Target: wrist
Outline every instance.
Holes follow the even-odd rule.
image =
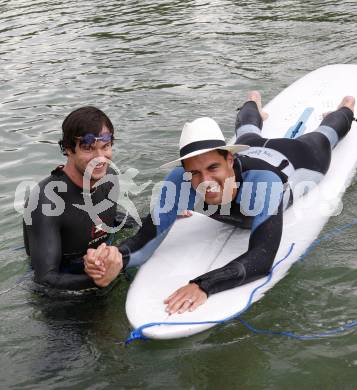
[[[131,253],[129,247],[125,245],[121,246],[118,246],[117,248],[122,257],[122,264],[123,264],[122,268],[123,272],[126,268],[130,260],[130,255]]]
[[[102,288],[104,288],[108,286],[111,282],[108,280],[104,278],[98,280],[94,280],[94,284],[95,283],[97,287]]]
[[[193,284],[197,286],[202,292],[206,294],[207,298],[208,296],[209,295],[207,290],[206,290],[204,285],[202,286],[203,283],[201,281],[194,279],[196,280],[193,280],[189,281],[189,284]]]
[[[198,278],[189,281],[190,284],[194,284],[198,286],[199,289],[203,291],[206,295],[208,298],[209,294],[209,287],[207,283],[206,284],[204,280],[201,280],[198,276]]]

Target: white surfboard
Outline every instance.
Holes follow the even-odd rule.
[[[265,293],[284,277],[290,268],[317,237],[330,216],[335,215],[341,207],[341,196],[353,178],[357,162],[357,125],[354,121],[351,131],[334,149],[330,169],[318,187],[297,201],[294,205],[284,212],[284,223],[281,243],[275,259],[273,271],[270,278],[263,278],[254,282],[210,296],[206,303],[194,311],[170,316],[165,312],[164,299],[192,279],[208,271],[222,266],[247,250],[250,231],[239,229],[196,213],[190,218],[178,219],[161,245],[152,256],[139,270],[128,292],[126,304],[126,312],[131,325],[146,337],[157,339],[166,339],[184,337],[203,331],[215,325],[214,321],[221,321],[246,310],[250,304],[262,298]],[[357,65],[330,65],[311,72],[288,87],[263,108],[269,113],[269,119],[264,123],[262,135],[269,138],[284,137],[291,128],[297,123],[295,130],[299,131],[299,119],[304,112],[307,117],[305,133],[315,130],[322,118],[322,113],[334,110],[344,95],[357,96]]]

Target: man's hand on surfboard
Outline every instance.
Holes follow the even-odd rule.
[[[107,246],[104,242],[96,249],[88,249],[87,253],[84,257],[85,271],[89,277],[91,277],[96,285],[99,287],[105,287],[109,285],[118,275],[122,269],[123,265],[122,259],[122,255],[115,246]]]
[[[165,310],[171,315],[175,313],[181,314],[188,310],[193,311],[199,306],[206,302],[207,298],[207,294],[202,290],[200,288],[197,284],[193,283],[189,283],[187,286],[182,287],[177,290],[167,298],[164,302],[167,306]]]

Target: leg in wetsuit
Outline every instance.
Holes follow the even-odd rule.
[[[244,104],[242,108],[238,113],[235,126],[237,138],[236,143],[242,144],[246,144],[252,147],[263,147],[275,150],[283,154],[296,170],[303,169],[305,174],[305,180],[311,179],[317,183],[328,170],[331,160],[331,151],[336,145],[347,133],[351,127],[353,119],[353,112],[347,107],[342,107],[327,115],[316,130],[293,139],[281,138],[269,139],[261,137],[261,131],[263,123],[258,107],[255,101],[249,101]]]

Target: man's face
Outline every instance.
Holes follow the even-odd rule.
[[[233,167],[233,157],[231,153],[228,154],[226,159],[216,151],[211,151],[200,155],[185,159],[184,162],[184,169],[192,174],[191,182],[194,189],[204,196],[204,199],[207,204],[216,205],[228,203],[235,197],[236,193],[235,177]]]
[[[112,159],[112,148],[111,141],[106,142],[99,140],[91,144],[81,144],[80,140],[76,140],[75,154],[71,150],[67,150],[68,155],[69,159],[71,159],[76,170],[83,176],[88,165],[91,173],[91,181],[97,181],[101,179],[106,173],[108,168],[108,164],[107,159],[110,160]],[[100,136],[110,133],[110,132],[104,125],[99,135]]]

